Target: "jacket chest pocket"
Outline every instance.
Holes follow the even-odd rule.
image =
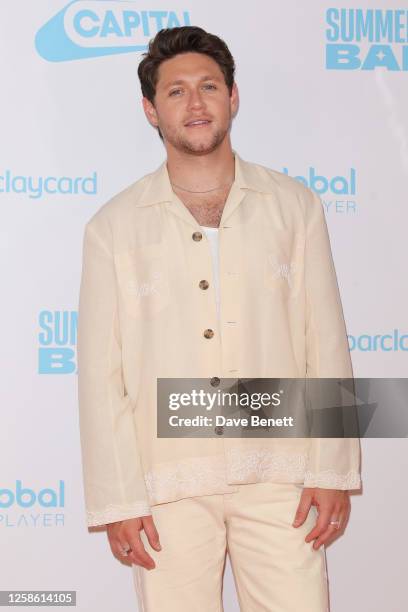
[[[115,260],[117,277],[120,300],[126,312],[132,317],[148,319],[154,317],[160,313],[168,306],[170,299],[168,271],[166,260],[162,245],[146,245],[137,250],[126,251],[115,255]]]
[[[302,276],[303,258],[302,256],[303,250],[301,243],[296,240],[296,235],[293,239],[284,244],[274,246],[265,248],[263,255],[263,283],[267,293],[276,293],[288,298],[293,298],[299,293]]]

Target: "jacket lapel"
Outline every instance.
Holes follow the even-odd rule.
[[[274,193],[274,179],[260,167],[245,161],[233,149],[235,164],[235,177],[224,206],[220,226],[225,226],[225,224],[243,200],[247,190],[266,193]],[[136,206],[147,206],[159,203],[166,203],[171,212],[196,229],[199,229],[200,225],[172,188],[167,167],[168,162],[164,161],[155,172],[150,175],[145,188],[137,202]]]

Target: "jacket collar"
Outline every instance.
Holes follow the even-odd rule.
[[[275,180],[269,172],[261,166],[245,161],[233,150],[235,162],[235,179],[233,185],[235,191],[238,189],[246,189],[261,193],[274,193]],[[167,161],[164,161],[157,170],[150,174],[146,187],[138,199],[137,206],[147,206],[163,202],[174,202],[177,197],[171,186],[167,166]]]

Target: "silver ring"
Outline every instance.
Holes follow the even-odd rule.
[[[331,525],[336,525],[336,528],[339,529],[340,527],[340,520],[333,520],[328,523]]]
[[[124,556],[127,556],[128,554],[131,550],[132,549],[128,546],[122,549],[122,553],[120,553]]]

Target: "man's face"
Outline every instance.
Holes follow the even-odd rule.
[[[231,97],[222,72],[216,61],[204,54],[191,52],[180,54],[163,62],[159,67],[154,106],[144,97],[143,104],[145,112],[151,124],[159,127],[165,141],[179,151],[198,155],[210,153],[220,145],[228,133],[238,105],[238,90],[234,83]]]

